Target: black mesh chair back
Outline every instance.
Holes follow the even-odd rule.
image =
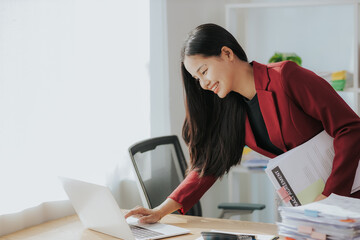
[[[174,136],[167,136],[154,138],[139,142],[133,145],[129,148],[129,153],[146,201],[148,208],[153,208],[161,204],[184,179],[185,171],[187,168],[187,164],[177,136],[173,135]],[[196,216],[202,216],[200,202],[198,202],[185,214]]]

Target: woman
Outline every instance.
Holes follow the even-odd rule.
[[[214,24],[205,24],[197,27],[189,35],[182,50],[181,70],[186,96],[186,116],[183,128],[183,137],[189,148],[190,156],[190,164],[187,177],[171,195],[159,206],[153,209],[138,207],[130,211],[126,216],[136,215],[140,216],[140,222],[151,223],[176,210],[184,213],[192,207],[213,184],[219,178],[229,171],[231,167],[238,164],[245,144],[254,150],[271,158],[275,157],[307,141],[324,130],[334,138],[335,155],[332,171],[327,181],[323,193],[315,199],[319,201],[332,193],[360,198],[360,191],[350,194],[360,156],[360,119],[326,81],[315,74],[289,61],[265,65],[255,62],[248,63],[246,54],[233,36],[223,28]]]

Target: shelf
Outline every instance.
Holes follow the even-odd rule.
[[[275,51],[284,52],[294,52],[303,58],[303,67],[311,70],[315,72],[320,72],[344,70],[353,74],[353,86],[338,94],[346,97],[346,102],[350,102],[352,108],[359,114],[360,110],[360,93],[359,70],[360,66],[359,59],[360,35],[359,31],[360,23],[359,13],[360,9],[360,0],[317,0],[313,1],[279,2],[262,2],[227,4],[225,5],[226,17],[226,27],[238,40],[244,49],[248,56],[249,61],[254,60],[265,64]]]
[[[227,4],[226,5],[226,9],[243,8],[259,8],[280,7],[291,7],[312,6],[320,6],[339,5],[343,5],[360,3],[360,0],[337,0],[333,1],[308,1],[288,2],[267,2],[262,3],[258,2],[252,3]]]
[[[342,91],[336,91],[339,92],[349,92],[354,93],[352,92],[360,93],[360,88],[355,89],[357,88],[347,88]]]

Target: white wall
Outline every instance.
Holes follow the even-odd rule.
[[[150,82],[151,80],[150,89],[150,94],[151,134],[152,137],[166,135],[170,135],[170,113],[169,98],[170,94],[169,90],[168,71],[168,62],[167,58],[168,54],[166,29],[167,25],[166,14],[166,0],[151,0],[150,3]]]
[[[28,1],[16,0],[2,0],[0,4],[0,174],[0,235],[71,213],[71,209],[68,203],[43,203],[67,198],[57,176],[68,176],[102,184],[106,180],[117,188],[117,194],[122,188],[114,181],[129,174],[129,168],[120,167],[113,170],[118,178],[107,176],[114,165],[130,163],[128,159],[122,157],[123,151],[128,158],[127,147],[134,142],[150,136],[149,72],[148,74],[149,48],[148,5],[150,1],[145,0],[127,1],[107,0],[103,1],[93,0],[32,0]],[[124,198],[130,196],[124,191],[116,195]]]

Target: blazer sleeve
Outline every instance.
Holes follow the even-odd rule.
[[[331,173],[325,185],[323,195],[327,196],[333,193],[345,196],[350,196],[351,189],[354,181],[356,171],[360,157],[360,118],[346,103],[336,92],[328,82],[309,70],[303,68],[292,62],[287,62],[282,66],[281,83],[285,91],[289,98],[293,101],[307,114],[321,122],[326,132],[335,139],[333,142],[335,154]]]
[[[191,171],[177,188],[172,192],[168,198],[170,198],[182,205],[182,208],[178,210],[181,214],[185,214],[195,203],[197,203],[204,194],[215,182],[217,178],[213,176],[205,176],[200,178],[196,171]]]

